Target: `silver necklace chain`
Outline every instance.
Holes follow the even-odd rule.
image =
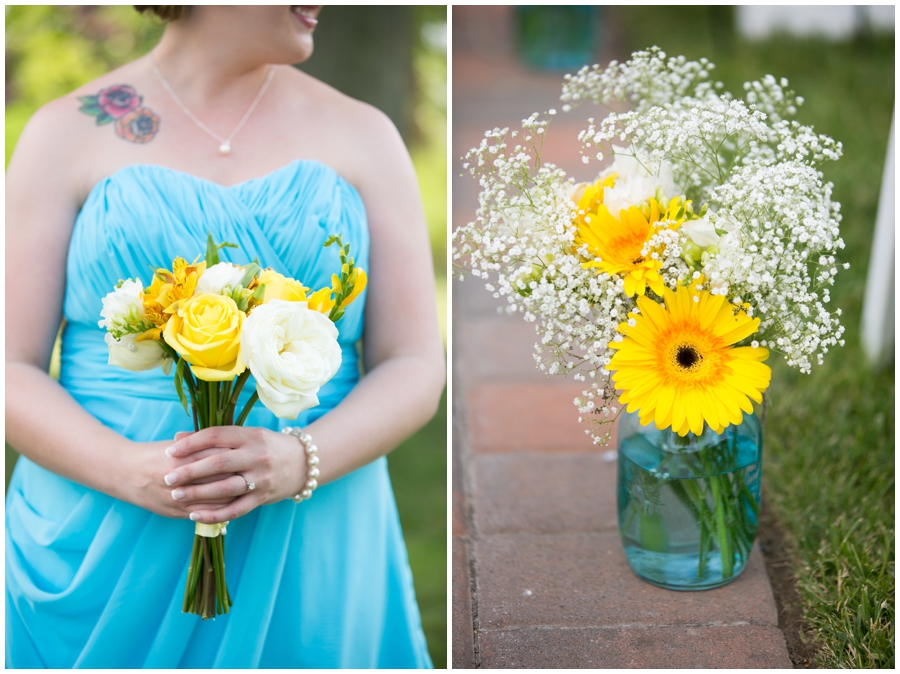
[[[231,150],[231,142],[248,120],[263,97],[275,73],[275,66],[270,66],[265,81],[253,102],[238,124],[228,137],[224,138],[213,131],[194,115],[180,99],[159,69],[151,51],[150,58],[152,68],[169,95],[181,109],[198,127],[220,143],[219,151],[223,155],[229,154]]]

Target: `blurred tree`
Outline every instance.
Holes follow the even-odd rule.
[[[415,40],[413,29],[413,9],[407,6],[328,6],[323,8],[316,31],[315,49],[312,57],[299,68],[354,98],[368,102],[386,113],[406,138],[411,128],[412,113],[409,102],[414,86],[413,63]]]

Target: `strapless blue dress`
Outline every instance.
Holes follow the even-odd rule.
[[[234,604],[231,614],[207,621],[180,612],[194,527],[193,522],[162,517],[53,474],[22,456],[15,469],[6,500],[6,666],[11,667],[195,668],[430,667],[429,659],[385,458],[319,488],[311,499],[298,505],[290,500],[258,508],[229,525],[226,540],[226,576]],[[207,234],[240,247],[223,249],[222,258],[242,265],[254,259],[315,289],[327,285],[340,264],[336,247],[321,246],[330,234],[342,234],[361,267],[368,268],[369,240],[364,206],[356,190],[326,165],[302,159],[262,177],[228,187],[157,165],[124,167],[95,186],[77,216],[68,253],[60,384],[92,415],[133,441],[159,441],[193,426],[177,399],[171,377],[157,370],[136,374],[107,364],[108,354],[99,320],[102,298],[120,279],[139,277],[148,285],[152,267],[169,266],[176,255],[191,259],[204,251]],[[364,294],[338,323],[343,360],[339,373],[320,390],[320,405],[292,421],[280,420],[258,403],[246,424],[278,430],[286,425],[305,425],[338,405],[360,378],[356,345],[363,332]],[[251,379],[244,398],[254,389]]]

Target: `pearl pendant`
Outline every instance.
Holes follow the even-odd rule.
[[[228,155],[231,151],[231,146],[229,141],[225,141],[220,145],[219,150],[220,154],[224,156]]]

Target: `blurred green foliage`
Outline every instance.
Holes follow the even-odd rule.
[[[162,23],[141,16],[130,6],[20,6],[5,7],[6,69],[6,164],[27,121],[40,106],[115,68],[148,52],[157,42],[163,31]]]
[[[155,17],[141,16],[130,6],[6,6],[6,165],[29,118],[42,105],[115,68],[148,52],[157,42],[165,26]],[[446,490],[446,393],[438,412],[428,425],[389,456],[389,463],[426,634],[435,668],[447,667]],[[418,175],[432,246],[442,330],[446,336],[446,201],[446,7],[414,7],[412,26],[416,33],[412,68],[415,81],[412,111],[415,132],[409,149]],[[6,481],[7,485],[18,454],[6,445]]]
[[[824,363],[807,376],[785,366],[779,354],[770,357],[773,373],[765,431],[764,480],[769,502],[783,526],[794,556],[793,568],[804,605],[806,625],[815,637],[820,667],[894,667],[894,509],[894,365],[878,373],[867,368],[860,347],[861,310],[894,101],[895,56],[894,37],[862,34],[853,41],[837,44],[782,35],[754,44],[735,36],[733,7],[676,7],[617,7],[614,16],[625,53],[657,45],[670,54],[695,59],[705,56],[716,64],[715,74],[735,96],[743,94],[742,83],[768,74],[789,79],[791,88],[806,99],[796,118],[843,143],[844,157],[823,167],[825,179],[834,182],[834,198],[842,204],[841,234],[847,245],[839,258],[852,264],[849,270],[841,271],[832,290],[832,307],[842,307],[846,346],[828,353]]]
[[[415,51],[414,70],[416,95],[413,111],[413,119],[419,141],[412,145],[410,152],[417,174],[430,236],[438,295],[438,308],[442,331],[446,344],[446,334],[447,210],[447,63],[446,55],[447,37],[447,11],[445,6],[416,7],[420,38]]]

